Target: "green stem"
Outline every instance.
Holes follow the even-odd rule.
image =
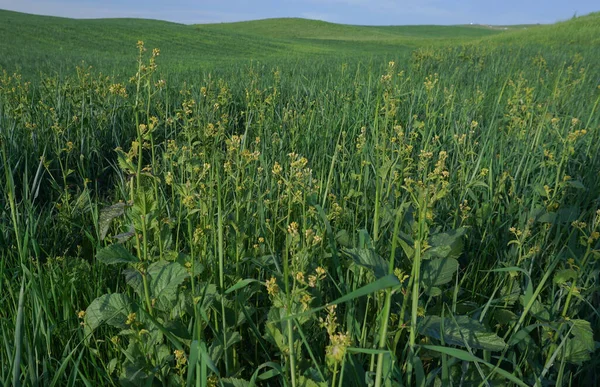
[[[388,327],[388,323],[391,307],[392,289],[387,289],[384,305],[378,347],[380,349],[385,349]],[[402,215],[402,209],[397,210],[397,211],[392,238],[392,249],[390,257],[388,270],[389,274],[393,274],[395,265],[395,256],[397,241],[396,235],[397,237],[400,222]],[[380,387],[382,383],[383,368],[385,360],[385,355],[381,351],[378,355],[375,384],[375,387]]]

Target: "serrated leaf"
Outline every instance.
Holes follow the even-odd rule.
[[[128,174],[135,174],[136,168],[130,160],[129,161],[126,154],[123,150],[119,149],[115,152],[117,153],[117,158],[118,164],[121,169]]]
[[[104,208],[100,211],[98,223],[99,232],[100,240],[104,240],[111,224],[114,219],[124,214],[124,211],[127,206],[127,203],[117,203],[110,206]]]
[[[463,237],[466,233],[466,229],[462,227],[458,229],[436,234],[430,237],[428,243],[430,247],[423,255],[422,259],[426,260],[434,258],[458,258],[464,249]]]
[[[563,284],[570,280],[577,278],[577,272],[574,271],[576,270],[570,269],[565,269],[556,273],[553,280],[555,284],[559,284],[557,285]]]
[[[120,233],[112,237],[113,240],[116,240],[116,243],[122,244],[123,243],[130,239],[135,235],[135,230],[134,228],[131,224],[127,232]]]
[[[183,266],[176,262],[157,261],[149,266],[147,272],[150,278],[150,290],[152,298],[157,299],[157,308],[164,310],[168,310],[172,308],[177,296],[177,291],[179,286],[189,275],[187,271]]]
[[[505,325],[513,321],[516,321],[518,318],[515,313],[506,309],[498,309],[493,313],[494,318],[499,324],[504,325]]]
[[[376,278],[380,278],[386,275],[388,270],[388,266],[387,262],[372,249],[367,249],[354,248],[350,249],[344,249],[343,252],[352,259],[352,260],[356,265],[364,267],[372,271]]]
[[[268,323],[265,325],[266,331],[266,339],[270,341],[277,346],[278,349],[283,353],[287,349],[286,340],[281,332],[274,323]]]
[[[443,337],[446,344],[461,346],[465,346],[465,342],[472,348],[493,351],[502,351],[506,346],[504,340],[494,333],[490,331],[483,325],[476,320],[472,319],[467,316],[456,316],[455,320],[450,318],[444,318],[444,328]],[[438,316],[428,316],[424,318],[419,326],[419,332],[426,336],[441,340],[442,336],[441,331],[442,318]]]
[[[423,286],[426,292],[430,292],[432,288],[445,284],[451,281],[454,275],[458,270],[459,265],[457,260],[453,258],[435,258],[427,261],[423,261],[421,272]]]
[[[144,298],[143,286],[143,282],[142,277],[138,270],[131,268],[123,269],[123,273],[125,277],[126,283],[133,288],[136,293],[141,297]]]
[[[580,364],[591,359],[591,355],[595,350],[595,345],[593,337],[593,331],[589,322],[585,320],[577,319],[575,320],[571,320],[572,326],[571,333],[573,336],[566,339],[565,347],[561,354],[560,359],[564,358],[568,362],[575,364]]]
[[[351,247],[351,245],[352,245],[350,236],[346,230],[341,230],[336,233],[335,239],[337,243],[344,247]]]
[[[108,265],[124,263],[135,263],[139,262],[138,258],[130,253],[123,245],[119,244],[112,244],[97,251],[96,258],[101,262]]]
[[[97,298],[90,304],[86,310],[84,319],[86,335],[92,332],[103,323],[122,329],[128,328],[126,322],[129,314],[137,311],[137,307],[126,295],[119,293],[106,294]]]
[[[433,286],[425,289],[424,290],[425,294],[426,294],[431,297],[438,297],[442,295],[442,291],[440,288]]]

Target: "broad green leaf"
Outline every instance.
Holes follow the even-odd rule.
[[[127,206],[127,203],[117,203],[107,207],[103,208],[100,212],[98,222],[99,234],[100,240],[104,240],[111,224],[114,219],[124,214],[124,211]]]
[[[283,353],[287,348],[286,339],[281,332],[274,323],[268,323],[265,325],[266,331],[266,339],[277,346],[278,349]]]
[[[216,365],[218,364],[225,350],[229,348],[242,340],[241,335],[237,332],[228,332],[225,334],[226,344],[224,349],[223,344],[223,337],[220,333],[215,341],[214,339],[208,352],[210,357]]]
[[[424,252],[422,259],[426,260],[434,258],[458,258],[462,252],[464,247],[463,238],[466,232],[466,228],[459,228],[459,229],[437,234],[431,236],[428,242],[431,247]]]
[[[546,212],[538,217],[537,220],[538,222],[543,223],[550,223],[552,224],[556,222],[557,214],[554,212]]]
[[[103,323],[122,329],[128,328],[126,322],[129,314],[137,312],[137,307],[125,294],[117,293],[104,295],[97,298],[89,305],[86,311],[84,320],[86,335],[92,332]]]
[[[113,244],[99,250],[96,255],[96,258],[101,262],[108,265],[124,263],[134,263],[139,262],[138,258],[130,253],[123,245],[119,244]]]
[[[146,372],[142,364],[134,364],[126,367],[123,373],[119,379],[119,384],[124,387],[135,387],[150,386],[153,384],[154,376]]]
[[[577,206],[571,206],[569,207],[560,208],[557,212],[557,221],[563,223],[571,223],[579,218],[580,210]]]
[[[342,246],[345,247],[351,247],[352,244],[350,236],[346,230],[341,230],[336,233],[335,238],[336,242]]]
[[[527,285],[525,290],[524,297],[525,305],[529,303],[529,302],[533,296],[533,288],[531,280],[529,273],[522,269],[518,267],[506,267],[490,270],[488,272],[520,272],[524,274],[527,278]],[[508,287],[503,288],[501,294],[502,296],[508,295],[510,299],[509,301],[511,304],[515,302],[513,300],[515,293],[516,289],[520,291],[520,287],[517,282],[513,281],[512,284],[512,288]]]
[[[176,262],[159,261],[150,265],[147,272],[150,278],[150,289],[152,298],[157,299],[157,306],[159,309],[168,310],[172,307],[177,297],[177,290],[179,286],[189,275],[187,271],[183,266]]]
[[[505,309],[496,309],[493,315],[495,320],[499,323],[503,325],[505,325],[509,323],[518,319],[517,315],[512,312],[512,311]]]
[[[556,273],[553,280],[556,285],[564,284],[568,281],[577,278],[577,272],[574,271],[576,270],[570,269],[565,269]]]
[[[133,288],[136,293],[142,298],[144,297],[143,282],[142,277],[138,270],[131,268],[123,269],[123,273],[125,277],[126,283]]]
[[[489,331],[486,327],[477,321],[466,316],[456,316],[455,320],[450,318],[445,318],[443,322],[444,330],[443,339],[446,344],[461,346],[465,346],[465,341],[472,348],[493,351],[502,351],[506,346],[504,340],[494,333]],[[424,318],[419,326],[419,332],[424,335],[438,340],[442,340],[441,329],[442,318],[438,316],[428,316]]]
[[[421,345],[421,347],[426,349],[443,353],[463,361],[473,362],[477,362],[485,365],[494,370],[506,379],[520,386],[525,387],[529,386],[526,384],[516,376],[505,370],[501,368],[497,368],[492,364],[485,361],[473,355],[466,351],[454,348],[450,348],[446,347],[429,345]]]
[[[388,272],[388,263],[372,249],[365,249],[353,248],[351,249],[344,249],[343,252],[352,259],[355,264],[366,268],[372,271],[377,279],[385,276]]]
[[[563,358],[570,363],[575,364],[580,364],[591,359],[591,355],[595,350],[595,346],[592,327],[591,329],[591,323],[585,320],[577,319],[569,322],[573,324],[571,331],[572,337],[567,338],[564,350],[562,352],[559,358]]]
[[[242,379],[234,378],[224,378],[220,380],[222,386],[227,387],[246,387],[250,386],[250,382]]]
[[[431,297],[437,297],[441,296],[443,292],[442,291],[440,288],[433,286],[434,287],[429,287],[425,289],[424,290],[425,294],[426,294]]]
[[[325,382],[317,382],[305,376],[301,375],[298,378],[297,385],[300,387],[327,387],[327,383]]]
[[[134,174],[136,170],[136,168],[133,164],[128,158],[124,151],[120,149],[119,148],[116,152],[117,154],[117,158],[119,166],[123,171],[129,174]]]
[[[435,258],[427,261],[423,261],[421,271],[423,288],[427,293],[431,292],[433,288],[447,283],[451,281],[454,275],[458,270],[459,265],[457,260],[453,258]]]
[[[577,180],[567,180],[565,184],[579,190],[585,190],[585,186],[584,185],[581,181]]]

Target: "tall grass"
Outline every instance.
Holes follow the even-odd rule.
[[[410,58],[387,63],[342,60],[271,67],[255,63],[214,76],[162,78],[159,51],[147,52],[140,41],[137,66],[130,81],[104,76],[81,66],[73,77],[43,77],[34,83],[5,73],[0,81],[1,220],[0,383],[75,385],[79,384],[316,385],[563,384],[595,384],[597,377],[598,300],[597,295],[600,220],[598,68],[594,49],[576,54],[555,49],[477,46],[415,51]]]

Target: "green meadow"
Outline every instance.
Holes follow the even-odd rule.
[[[600,377],[600,297],[600,12],[549,25],[505,26],[350,26],[303,19],[273,19],[234,23],[190,25],[139,19],[63,19],[0,10],[0,385],[65,386],[305,386],[596,386]]]

